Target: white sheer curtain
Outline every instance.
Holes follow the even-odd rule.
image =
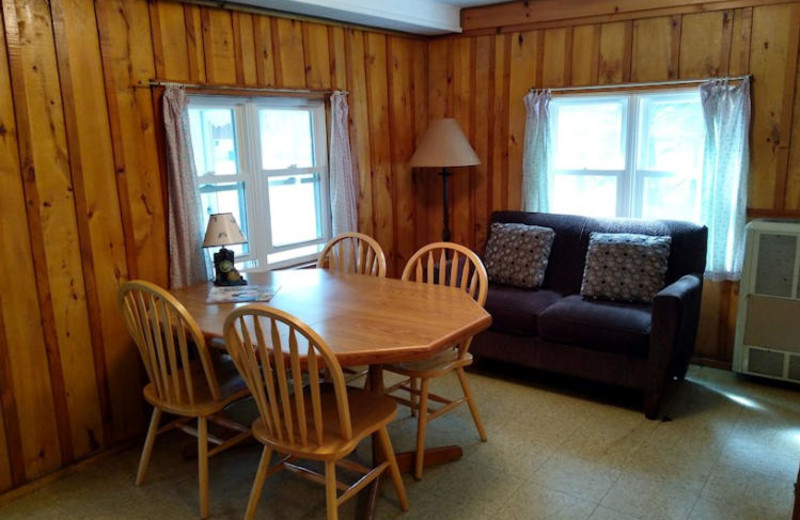
[[[522,196],[523,210],[530,211],[545,212],[549,211],[552,187],[549,177],[551,156],[550,117],[549,105],[552,97],[550,90],[538,90],[529,92],[524,99],[526,114],[522,180],[523,190]]]
[[[349,109],[345,93],[336,91],[331,96],[331,123],[329,168],[330,166],[330,192],[333,236],[346,232],[357,231],[357,210],[358,184],[355,170],[352,162],[348,130],[348,123]]]
[[[184,88],[170,86],[165,89],[163,96],[164,123],[166,132],[166,149],[168,185],[168,209],[169,269],[169,283],[172,289],[208,280],[206,261],[202,246],[203,232],[200,220],[200,202],[192,151],[187,108],[188,101]]]
[[[706,278],[714,280],[738,280],[741,276],[743,257],[749,162],[750,79],[745,79],[737,85],[732,85],[726,80],[714,80],[701,85],[700,93],[706,126],[706,134],[701,191],[701,220],[708,226],[709,232]]]

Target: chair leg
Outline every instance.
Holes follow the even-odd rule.
[[[487,442],[487,437],[483,423],[468,382],[466,374],[463,368],[459,367],[456,371],[469,407],[472,416],[480,437],[483,442]]]
[[[389,463],[389,467],[401,509],[407,512],[409,507],[406,493],[395,455],[387,429],[383,427],[378,432],[383,449],[384,455]]]
[[[155,439],[157,435],[162,412],[159,408],[154,407],[150,423],[141,456],[136,479],[136,485],[139,486],[143,483],[150,459]]]
[[[337,520],[338,515],[337,491],[336,470],[335,461],[325,461],[325,482],[326,494],[327,520]]]
[[[421,378],[421,392],[418,413],[417,445],[416,445],[414,478],[418,480],[422,479],[423,470],[425,443],[426,426],[428,415],[428,405],[429,379],[425,378]]]
[[[207,421],[207,417],[198,417],[198,459],[199,481],[200,509],[200,515],[202,519],[208,518],[208,489],[209,485],[208,480],[208,448]]]
[[[418,394],[415,392],[419,390],[419,379],[411,376],[410,381],[410,386],[413,391],[411,392],[410,396],[410,400],[412,404],[410,411],[411,411],[411,416],[413,417],[417,415],[417,410],[416,406],[418,402],[419,398]]]
[[[245,520],[253,520],[255,513],[260,497],[269,467],[273,450],[266,446],[263,449],[261,457],[254,480],[247,506],[245,517]]]

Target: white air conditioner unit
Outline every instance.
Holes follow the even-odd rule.
[[[800,221],[774,220],[756,220],[747,225],[745,258],[740,289],[733,363],[733,371],[775,379],[800,383]]]

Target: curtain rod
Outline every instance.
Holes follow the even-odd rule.
[[[561,92],[581,91],[604,90],[635,88],[639,88],[655,86],[668,86],[683,85],[700,84],[715,80],[742,81],[746,79],[752,79],[752,75],[742,75],[744,76],[726,77],[718,77],[702,79],[683,80],[661,81],[634,83],[599,85],[560,87],[545,89],[530,88],[529,91],[543,90],[548,90],[554,93]]]
[[[170,81],[149,80],[149,87],[165,87],[174,86],[195,89],[222,90],[226,90],[248,92],[261,92],[272,93],[295,94],[330,94],[337,93],[349,94],[347,90],[325,89],[315,89],[301,88],[295,89],[271,87],[255,87],[232,85],[219,85],[211,84],[189,83]]]

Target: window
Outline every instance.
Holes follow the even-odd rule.
[[[286,266],[314,259],[330,237],[330,212],[324,102],[300,99],[254,98],[229,98],[202,96],[191,96],[188,110],[193,151],[199,184],[204,230],[211,213],[232,212],[248,240],[246,244],[231,247],[237,255],[237,265],[244,269]]]
[[[705,134],[705,124],[698,90],[614,95],[582,95],[555,97],[551,103],[553,152],[552,169],[553,192],[551,207],[552,212],[578,214],[599,217],[623,217],[694,220],[700,220],[700,182]]]

